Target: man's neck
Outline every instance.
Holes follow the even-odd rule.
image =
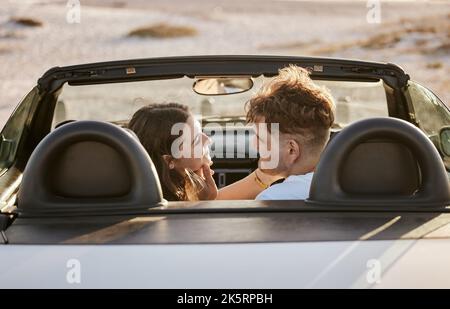
[[[310,173],[314,171],[316,166],[316,163],[313,163],[309,164],[301,164],[292,166],[292,167],[289,171],[287,177],[293,175],[304,175]]]

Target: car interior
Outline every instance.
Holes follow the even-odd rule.
[[[56,243],[75,244],[154,244],[313,241],[324,241],[374,239],[412,239],[423,238],[450,222],[450,216],[444,214],[450,198],[448,182],[439,154],[429,139],[417,128],[402,120],[384,117],[361,120],[343,129],[328,145],[314,175],[309,199],[296,201],[227,201],[167,202],[163,199],[157,174],[150,159],[136,137],[116,125],[95,121],[74,121],[50,133],[35,150],[25,171],[18,197],[18,217],[4,235],[7,242],[23,244],[52,244]],[[373,233],[381,226],[398,221],[397,227]],[[111,163],[116,167],[112,172]]]
[[[65,211],[69,208],[91,211],[102,209],[129,211],[161,206],[165,203],[154,168],[136,136],[126,128],[131,115],[142,106],[154,102],[177,102],[188,104],[195,115],[202,123],[203,131],[209,135],[213,141],[211,148],[215,181],[219,188],[230,184],[246,176],[256,168],[258,157],[250,142],[253,134],[252,127],[245,124],[245,103],[270,77],[231,76],[213,77],[201,76],[193,79],[186,77],[177,79],[145,81],[130,83],[64,86],[59,94],[52,122],[52,132],[38,145],[28,163],[19,194],[19,209],[27,214],[56,210],[63,203]],[[368,82],[319,80],[315,82],[329,89],[335,98],[336,106],[336,118],[329,144],[314,178],[310,198],[307,203],[355,205],[381,205],[402,203],[401,197],[409,197],[408,204],[412,206],[434,201],[437,207],[442,204],[448,191],[447,177],[442,167],[442,160],[430,140],[417,128],[402,120],[390,118],[385,89],[381,80]],[[440,196],[424,189],[424,179],[432,183],[432,188],[441,187]],[[430,173],[434,169],[440,169],[442,173]],[[411,132],[406,137],[402,132]],[[423,149],[429,150],[426,156]]]
[[[258,156],[250,141],[254,133],[245,118],[245,103],[274,74],[189,74],[124,81],[120,79],[105,82],[77,81],[62,82],[38,100],[39,91],[31,91],[10,121],[29,121],[21,113],[34,116],[37,120],[26,125],[23,132],[3,132],[5,141],[5,134],[25,134],[27,141],[11,168],[6,169],[0,180],[0,185],[12,187],[17,197],[1,210],[9,216],[1,216],[2,231],[14,221],[9,231],[9,238],[19,242],[32,243],[39,233],[24,234],[33,218],[49,218],[50,226],[43,220],[38,231],[57,241],[85,232],[90,233],[91,226],[82,231],[69,224],[64,226],[65,236],[51,234],[53,229],[61,230],[53,225],[67,222],[60,218],[76,217],[85,222],[95,221],[99,224],[105,220],[104,214],[120,221],[121,216],[149,216],[170,217],[172,227],[179,231],[196,220],[195,214],[216,214],[217,229],[209,235],[201,227],[192,237],[178,233],[169,240],[165,223],[161,222],[150,228],[153,234],[144,241],[163,241],[174,242],[198,239],[205,241],[260,240],[248,227],[248,234],[224,233],[223,227],[251,220],[253,228],[258,222],[280,218],[269,230],[263,230],[264,239],[284,240],[293,236],[282,232],[285,228],[296,226],[296,220],[326,220],[323,233],[318,230],[311,239],[354,239],[360,237],[361,228],[351,232],[351,225],[363,223],[352,222],[342,228],[341,223],[352,216],[335,216],[336,212],[370,212],[370,220],[376,220],[375,212],[445,213],[450,202],[449,176],[445,162],[449,155],[441,141],[448,132],[442,124],[448,124],[448,108],[439,121],[421,121],[410,112],[418,109],[424,100],[402,100],[395,82],[373,77],[355,78],[329,78],[312,75],[317,83],[329,89],[334,98],[336,106],[336,121],[332,128],[330,140],[315,171],[308,200],[293,201],[220,201],[168,202],[163,198],[159,180],[152,162],[135,134],[126,128],[135,110],[150,103],[176,102],[188,105],[202,125],[203,130],[212,140],[214,178],[219,188],[245,177],[257,167]],[[29,101],[41,102],[39,107],[25,105]],[[292,239],[308,239],[307,233],[296,236]],[[304,214],[296,219],[291,216],[294,211]],[[421,220],[410,218],[414,225],[425,218],[419,216]],[[231,217],[235,219],[224,222],[219,218]],[[1,143],[5,145],[12,149],[13,143]],[[51,86],[45,84],[41,79],[41,88]],[[325,233],[325,229],[332,229],[334,233]],[[264,234],[270,231],[275,232],[272,236]],[[142,238],[138,237],[133,240],[139,243]],[[34,130],[26,130],[33,125]],[[248,214],[243,217],[237,213]]]
[[[124,212],[145,211],[153,207],[164,207],[167,203],[163,198],[157,174],[151,160],[135,135],[116,125],[105,122],[84,120],[68,123],[55,130],[42,141],[33,153],[25,171],[18,197],[19,210],[25,215],[65,212],[71,209],[81,213],[88,212]],[[380,206],[399,206],[407,204],[411,207],[431,206],[440,207],[450,199],[447,176],[442,166],[442,161],[432,142],[417,128],[402,120],[384,117],[377,117],[359,121],[345,128],[329,143],[316,170],[307,204],[334,205],[339,203],[348,207],[355,205]]]

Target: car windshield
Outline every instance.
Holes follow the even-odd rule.
[[[128,121],[136,110],[142,106],[151,103],[174,102],[181,103],[189,106],[195,115],[205,120],[225,122],[229,120],[245,119],[245,104],[270,78],[261,76],[253,79],[254,86],[247,92],[225,95],[199,95],[192,89],[194,79],[186,77],[182,78],[120,83],[75,86],[65,85],[58,99],[53,120],[53,127],[66,120],[95,120],[119,123]],[[388,116],[386,96],[382,81],[372,82],[327,81],[317,80],[316,83],[327,87],[333,96],[336,103],[336,127],[342,127],[359,119],[381,116]]]

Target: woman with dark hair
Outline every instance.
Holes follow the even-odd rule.
[[[151,104],[141,108],[135,113],[129,123],[128,128],[135,132],[150,156],[157,170],[165,199],[172,201],[211,200],[217,197],[217,187],[212,177],[213,173],[209,167],[212,163],[208,147],[210,140],[208,136],[202,132],[200,125],[186,106],[175,103]],[[181,124],[185,128],[177,127],[184,130],[172,130]]]

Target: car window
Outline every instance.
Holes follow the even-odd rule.
[[[444,104],[433,92],[421,85],[413,81],[409,81],[407,89],[409,94],[414,111],[416,121],[421,129],[429,136],[437,135],[442,127],[450,125],[450,113],[448,109]]]
[[[8,120],[1,133],[0,148],[0,173],[4,173],[5,169],[9,168],[16,158],[17,149],[25,127],[31,108],[32,104],[39,95],[37,87],[35,87],[21,102]]]
[[[245,121],[245,104],[260,88],[269,78],[261,76],[253,79],[254,85],[252,89],[246,92],[228,95],[212,96],[200,95],[194,92],[192,88],[194,80],[190,78],[171,79],[121,83],[75,86],[65,85],[58,99],[53,120],[53,127],[64,120],[96,120],[116,122],[130,119],[134,112],[142,106],[152,102],[156,103],[167,102],[175,102],[189,105],[192,111],[199,116],[213,120],[218,117],[218,121],[225,122],[229,121],[236,122],[236,118]],[[342,127],[357,120],[371,117],[388,116],[386,96],[382,81],[371,82],[324,81],[318,80],[315,82],[326,87],[331,91],[336,103],[336,125]]]
[[[419,126],[429,137],[439,150],[440,147],[439,132],[442,127],[450,125],[450,111],[438,97],[433,92],[421,85],[413,81],[409,81],[407,89],[413,109],[416,121]],[[442,154],[444,163],[448,171],[450,171],[450,157],[446,156]]]

